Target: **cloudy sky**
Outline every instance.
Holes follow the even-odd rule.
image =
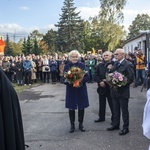
[[[44,33],[48,30],[54,27],[54,23],[55,25],[59,20],[59,14],[61,14],[61,9],[63,5],[64,0],[53,0],[55,1],[49,0],[3,0],[2,2],[1,0],[0,11],[0,35],[4,36],[8,33],[10,35],[23,36],[26,34],[31,32],[36,29]],[[125,19],[123,24],[126,28],[126,30],[131,23],[132,25],[132,22],[138,14],[146,13],[150,15],[150,0],[128,0],[124,10]],[[80,15],[83,19],[87,19],[91,16],[92,17],[98,14],[98,13],[100,6],[99,0],[74,0],[75,7],[77,7],[77,11],[81,11]]]

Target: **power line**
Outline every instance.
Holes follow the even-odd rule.
[[[23,33],[25,34],[21,33],[15,33],[17,32],[13,33],[8,33],[0,32],[0,35],[4,37],[5,40],[7,36],[13,39],[14,42],[16,42],[16,38],[23,38],[28,36],[28,34]]]

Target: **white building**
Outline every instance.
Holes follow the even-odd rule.
[[[126,41],[124,44],[123,49],[124,49],[126,53],[130,52],[134,53],[134,48],[137,47],[139,48],[137,49],[141,49],[143,53],[144,53],[146,57],[148,62],[149,62],[150,58],[150,32],[146,32],[142,33],[135,37]]]

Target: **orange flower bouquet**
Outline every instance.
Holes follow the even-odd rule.
[[[68,71],[64,73],[65,81],[66,82],[70,83],[68,84],[73,84],[73,87],[80,87],[80,83],[84,76],[86,72],[86,71],[81,69],[81,68],[73,66],[74,67],[71,67]]]

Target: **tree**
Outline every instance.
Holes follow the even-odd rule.
[[[39,40],[43,38],[43,34],[41,32],[40,34],[38,30],[35,30],[30,33],[30,38],[34,40],[35,40],[35,37],[38,41]]]
[[[30,37],[29,35],[27,39],[26,48],[25,55],[28,55],[33,53],[32,49],[33,47]]]
[[[37,39],[35,38],[34,42],[33,47],[32,53],[36,55],[39,55],[40,53],[40,49],[39,48]]]
[[[10,42],[11,46],[13,50],[12,56],[13,54],[13,56],[20,55],[22,52],[22,47],[21,49],[22,45],[22,41],[21,40],[17,43],[13,42]]]
[[[114,23],[116,24],[120,24],[118,23],[123,22],[124,18],[123,12],[122,11],[124,7],[126,4],[127,0],[99,0],[101,5],[100,9],[101,8],[99,15],[99,16],[101,19],[102,20],[106,20],[111,23],[114,24]]]
[[[55,31],[51,29],[51,30],[48,31],[43,37],[42,42],[43,40],[46,45],[47,43],[48,49],[46,49],[50,52],[48,53],[55,53],[55,52],[57,49],[56,41],[57,39],[57,31]]]
[[[26,54],[26,38],[24,38],[22,45],[22,52],[25,56]]]
[[[29,36],[30,36],[30,42],[33,46],[31,52],[36,55],[39,55],[41,52],[39,45],[40,40],[42,40],[42,39],[44,35],[44,34],[38,32],[40,31],[37,30],[35,30],[31,32]]]
[[[140,14],[142,15],[138,14],[135,19],[136,20],[132,21],[132,25],[129,26],[129,30],[128,39],[132,38],[138,35],[140,30],[150,30],[150,16],[147,14]]]
[[[12,47],[11,46],[11,45],[8,34],[7,33],[5,44],[6,42],[5,50],[4,51],[4,55],[8,55],[8,56],[12,55],[13,51]]]
[[[68,52],[73,49],[78,49],[80,51],[82,50],[82,46],[83,46],[82,42],[79,40],[83,37],[82,36],[81,32],[83,29],[82,23],[83,21],[79,15],[80,12],[75,13],[76,7],[74,7],[74,3],[72,2],[75,0],[64,0],[64,5],[61,10],[62,10],[62,15],[60,15],[60,21],[54,26],[58,27],[58,34],[57,43],[59,51],[66,52]]]
[[[123,26],[118,25],[123,22],[124,16],[122,11],[126,3],[126,0],[100,0],[101,7],[100,5],[100,7],[101,9],[98,16],[95,18],[98,20],[99,26],[97,26],[97,31],[98,29],[99,36],[101,39],[101,43],[102,43],[105,50],[114,50],[116,46],[117,46],[121,43],[119,43],[122,39],[125,33],[125,31],[123,31]]]
[[[47,54],[48,52],[48,45],[42,40],[38,42],[40,43],[39,44],[40,50],[42,54]]]

